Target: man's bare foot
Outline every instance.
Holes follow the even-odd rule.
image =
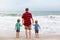
[[[34,38],[38,38],[40,37],[36,37]]]
[[[28,37],[25,38],[28,39]]]
[[[15,37],[18,38],[20,37]]]
[[[31,36],[28,37],[31,38]]]

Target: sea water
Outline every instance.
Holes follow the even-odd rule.
[[[38,12],[40,11],[34,11],[36,12],[31,12],[33,16],[35,22],[35,20],[38,20],[38,22],[41,28],[39,30],[39,34],[60,34],[60,11],[44,11]],[[21,24],[22,26],[20,32],[21,30],[21,34],[24,34],[25,30],[24,26],[22,24],[22,20],[21,15],[22,17],[23,12],[17,12],[11,13],[9,12],[3,13],[4,12],[0,13],[0,34],[3,34],[1,33],[5,34],[11,33],[13,35],[15,32],[15,28],[16,20],[19,19],[21,20]],[[32,34],[34,34],[34,26],[32,26]],[[7,32],[8,33],[6,33],[6,32]]]

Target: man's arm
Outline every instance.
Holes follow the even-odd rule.
[[[31,20],[32,18],[32,25],[34,25],[34,21],[32,17]]]
[[[22,24],[24,24],[24,20],[22,18]]]

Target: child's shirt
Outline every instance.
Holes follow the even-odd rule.
[[[35,23],[37,24],[34,25],[35,27],[34,26],[35,30],[39,30],[39,26],[40,28],[39,24]]]
[[[17,22],[16,25],[16,30],[20,30],[21,24]]]

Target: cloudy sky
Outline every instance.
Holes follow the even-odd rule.
[[[24,11],[25,8],[30,8],[31,11],[60,11],[60,0],[0,0],[0,11]]]

